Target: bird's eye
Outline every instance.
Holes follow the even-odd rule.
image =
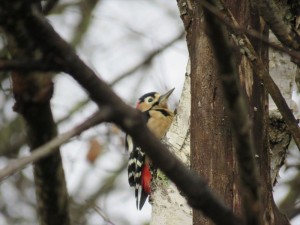
[[[149,98],[148,101],[150,104],[154,99],[153,98]]]

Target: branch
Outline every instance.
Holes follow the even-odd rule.
[[[242,193],[243,199],[242,203],[244,208],[244,212],[246,217],[246,224],[253,225],[261,224],[261,205],[259,189],[258,174],[254,158],[254,145],[251,133],[251,123],[248,115],[247,104],[245,98],[242,93],[233,57],[233,51],[226,36],[221,24],[210,11],[205,8],[203,8],[206,24],[207,34],[210,39],[212,48],[213,48],[218,65],[225,98],[229,112],[228,112],[233,130],[233,137],[235,144],[235,149],[239,165],[240,177],[241,183],[243,187]],[[214,4],[214,1],[209,1],[213,4]]]
[[[298,126],[298,122],[295,118],[276,84],[273,80],[264,64],[255,51],[250,41],[245,35],[238,32],[230,27],[228,27],[230,32],[232,33],[234,42],[242,51],[241,51],[248,59],[253,70],[254,70],[255,74],[259,76],[266,88],[266,89],[271,96],[288,127],[288,128],[292,135],[299,150],[300,150],[300,131]],[[228,21],[233,24],[238,24],[237,22],[231,13],[226,7],[222,7],[223,15],[221,21]],[[220,14],[216,7],[212,7],[212,6],[202,1],[203,6],[210,11],[215,15]]]
[[[42,10],[43,14],[45,15],[49,14],[52,10],[57,4],[59,0],[47,0]]]
[[[79,225],[80,224],[82,223],[82,219],[87,212],[87,209],[94,207],[99,197],[103,195],[107,195],[110,192],[114,190],[116,181],[117,179],[127,167],[127,162],[123,162],[116,170],[113,174],[104,179],[101,185],[102,186],[99,186],[97,191],[88,197],[84,203],[80,205],[73,200],[71,198],[71,206],[73,206],[71,213],[71,217],[73,221],[77,221]]]
[[[111,225],[115,225],[109,218],[108,216],[103,213],[105,212],[102,212],[101,208],[98,206],[94,206],[93,208],[103,219],[106,223]]]
[[[284,23],[283,19],[284,17],[281,12],[276,5],[273,0],[253,0],[252,2],[257,6],[260,12],[260,14],[268,25],[277,38],[282,44],[291,48],[295,50],[300,50],[300,38],[296,32],[292,29],[290,25]]]
[[[27,33],[35,42],[42,52],[47,55],[53,55],[55,52],[55,59],[59,59],[60,65],[64,66],[66,71],[88,92],[92,100],[96,102],[99,106],[111,106],[113,111],[113,117],[111,121],[116,123],[126,132],[133,137],[134,141],[140,146],[153,161],[178,187],[182,192],[186,194],[188,201],[194,208],[199,209],[207,216],[213,220],[216,224],[237,225],[243,224],[232,212],[229,208],[224,205],[209,189],[205,181],[197,175],[189,170],[176,158],[167,149],[149,130],[143,120],[142,114],[136,110],[128,106],[111,90],[109,86],[105,83],[88,67],[83,62],[75,53],[73,49],[58,35],[44,18],[37,12],[27,8],[23,5],[28,10],[28,14],[25,18],[22,14],[22,20],[18,20],[25,28],[28,32]],[[21,46],[22,40],[19,33],[11,32]],[[5,28],[9,31],[10,26],[3,19],[1,22]],[[18,12],[12,12],[13,15],[18,15]],[[25,4],[21,0],[19,4]],[[13,10],[9,7],[8,10]]]
[[[300,209],[297,203],[299,199],[299,195],[300,193],[299,189],[300,181],[300,174],[299,172],[293,177],[294,178],[286,183],[289,185],[289,189],[288,192],[283,200],[280,202],[279,207],[282,212],[286,214],[289,219],[293,219],[295,217],[300,214]]]
[[[115,83],[120,81],[129,75],[135,72],[140,68],[145,65],[149,64],[155,57],[163,51],[167,49],[179,40],[183,38],[184,34],[184,32],[180,32],[180,33],[160,48],[153,51],[147,54],[147,56],[137,65],[133,67],[126,72],[116,78],[110,85],[114,85]],[[299,59],[300,61],[300,56]]]
[[[15,59],[17,60],[0,60],[0,71],[5,71],[16,70],[25,72],[36,71],[53,72],[57,72],[62,70],[62,68],[56,64],[50,63],[44,60],[21,59]]]
[[[83,1],[79,1],[78,7],[80,11],[81,18],[76,27],[74,32],[75,34],[72,39],[71,42],[72,46],[77,46],[79,45],[86,34],[88,30],[91,23],[92,18],[93,14],[92,14],[97,5],[99,0],[85,0]]]
[[[0,170],[0,181],[2,181],[7,177],[19,171],[24,168],[28,165],[37,161],[57,151],[59,146],[65,143],[70,139],[80,134],[91,127],[96,125],[109,119],[111,115],[109,109],[103,109],[99,112],[94,113],[88,120],[75,127],[71,130],[60,135],[56,137],[47,143],[36,149],[32,151],[31,155],[10,162],[6,167]]]
[[[3,155],[11,155],[16,154],[20,148],[25,142],[25,137],[23,129],[17,133],[15,131],[17,126],[19,130],[21,126],[20,123],[20,119],[17,118],[10,122],[6,129],[0,131],[0,135],[7,138],[0,138],[2,140],[2,144],[0,147],[0,152]],[[163,51],[167,49],[183,37],[184,32],[182,32],[176,36],[162,46],[158,49],[149,52],[143,60],[116,77],[109,85],[111,87],[115,85],[124,79],[133,74],[144,66],[150,64],[155,57]],[[86,105],[91,101],[87,98],[77,103],[64,117],[63,117],[56,121],[57,124],[59,124],[70,118],[70,117],[80,109],[86,106]],[[9,68],[8,67],[4,70],[22,70],[29,64],[33,62],[31,60],[27,60],[21,65],[16,66]],[[8,137],[12,135],[12,132],[15,138],[13,143],[10,142]],[[10,64],[10,61],[14,65],[16,61],[19,62],[19,60],[11,60],[9,61],[3,61],[6,63]],[[31,70],[38,70],[38,66],[35,62]],[[0,71],[1,69],[1,59],[0,61]],[[53,62],[52,66],[57,66]],[[32,71],[29,69],[28,67],[28,71]],[[50,71],[52,68],[49,67]]]
[[[240,35],[243,33],[264,43],[275,50],[278,51],[282,52],[292,57],[294,60],[293,62],[297,64],[300,68],[300,54],[299,52],[284,46],[279,45],[275,43],[269,41],[269,38],[264,36],[260,33],[254,30],[248,29],[244,27],[239,26],[239,25],[236,20],[232,17],[232,15],[228,10],[227,8],[223,8],[222,10],[224,14],[222,14],[220,10],[218,8],[214,7],[206,2],[202,2],[202,5],[210,11],[223,23],[228,27],[230,28],[231,32],[235,34]]]
[[[11,73],[13,92],[15,99],[14,110],[22,115],[27,125],[28,142],[31,151],[46,143],[57,135],[57,131],[50,105],[50,100],[53,93],[53,84],[50,75],[45,73],[43,77],[35,72],[26,72],[23,68],[22,71],[15,71]],[[63,167],[60,152],[57,151],[47,157],[33,164],[33,172],[34,176],[38,218],[41,225],[52,225],[57,224],[66,225],[70,224],[68,197]],[[7,41],[11,56],[16,59],[35,59],[39,56],[39,60],[44,59],[44,54],[36,48],[34,41],[30,37],[27,30],[21,21],[25,19],[18,15],[28,16],[27,8],[34,8],[40,12],[41,8],[40,1],[36,1],[27,2],[26,7],[17,1],[11,2],[5,1],[1,1],[0,6],[0,24],[3,25],[2,19],[7,19],[11,21],[4,22],[6,25],[10,23],[10,27],[0,27],[7,33]],[[13,36],[8,34],[11,33],[17,32],[22,39],[21,44]],[[17,13],[12,16],[8,16],[10,13]],[[17,11],[12,12],[12,8]],[[26,63],[22,66],[26,68]],[[56,68],[57,64],[52,67]],[[33,66],[40,66],[38,64]]]

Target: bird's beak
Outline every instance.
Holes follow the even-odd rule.
[[[166,93],[160,96],[159,101],[160,104],[167,104],[167,101],[170,95],[171,95],[175,88],[174,88],[170,90]]]

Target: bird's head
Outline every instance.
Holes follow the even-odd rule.
[[[148,110],[152,108],[153,107],[157,106],[161,108],[168,108],[167,103],[169,96],[171,95],[175,88],[174,88],[162,95],[156,92],[152,92],[145,94],[138,99],[137,103],[136,108],[143,112]]]

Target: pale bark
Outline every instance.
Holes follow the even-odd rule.
[[[294,81],[295,80],[296,70],[297,66],[293,63],[291,61],[289,56],[281,53],[270,48],[269,51],[269,70],[270,74],[278,86],[281,91],[281,92],[290,108],[291,108],[296,111],[295,104],[292,100],[292,93]],[[270,111],[277,108],[273,100],[270,97],[269,102],[269,107]],[[280,44],[278,40],[274,36],[271,32],[270,34],[270,41]]]
[[[154,191],[151,197],[152,207],[152,214],[151,225],[192,225],[192,209],[188,205],[186,199],[181,194],[173,183],[163,176],[158,176],[153,185],[154,187]],[[177,114],[169,130],[164,139],[164,143],[168,146],[169,150],[173,152],[176,156],[182,160],[184,164],[189,167],[190,163],[190,111],[191,107],[190,103],[191,101],[190,84],[189,67],[188,69],[179,105],[177,109]]]
[[[279,170],[284,163],[286,156],[288,147],[291,140],[291,135],[278,110],[272,98],[269,96],[269,133],[271,153],[272,154],[271,161],[271,178],[273,185],[276,183],[276,179],[278,175]],[[292,63],[289,56],[281,53],[272,49],[269,49],[269,70],[270,74],[275,82],[278,86],[289,107],[292,109],[294,114],[297,114],[298,112],[295,102],[292,99],[292,94],[297,67],[294,63]],[[279,42],[274,35],[270,32],[270,40],[275,43],[279,44]]]

